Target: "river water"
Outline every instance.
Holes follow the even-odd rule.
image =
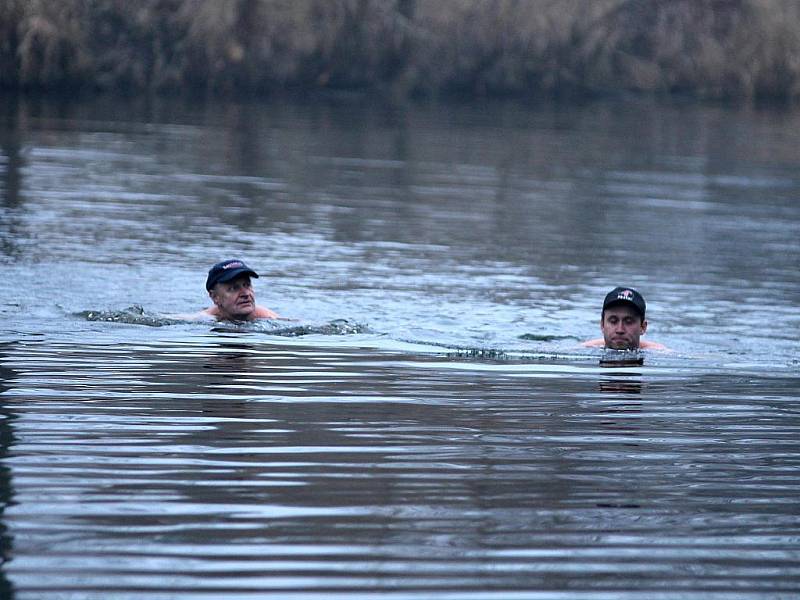
[[[11,599],[495,598],[499,599],[794,598],[800,593],[800,112],[775,107],[749,108],[626,100],[571,104],[475,103],[385,106],[354,99],[243,102],[95,99],[68,101],[3,98],[0,134],[0,492],[0,597]],[[237,256],[258,270],[258,301],[295,321],[244,326],[175,322],[169,315],[206,307],[205,274],[212,262]],[[582,348],[579,341],[598,336],[600,299],[614,285],[636,286],[648,299],[649,338],[672,350],[645,353],[643,366],[601,368],[602,351]]]

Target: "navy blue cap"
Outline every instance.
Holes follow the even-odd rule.
[[[607,294],[604,300],[603,307],[604,312],[609,305],[620,303],[631,303],[644,320],[645,317],[646,307],[645,300],[639,292],[632,288],[622,287],[617,287]]]
[[[209,271],[206,283],[206,288],[209,292],[217,283],[229,281],[243,274],[247,274],[258,279],[259,275],[256,272],[247,266],[243,261],[236,259],[230,259],[215,264]]]

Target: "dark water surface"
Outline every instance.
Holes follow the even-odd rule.
[[[0,443],[0,599],[460,598],[535,599],[797,598],[800,594],[800,114],[789,110],[667,105],[632,101],[569,105],[494,104],[381,107],[358,103],[217,103],[91,101],[65,102],[0,100]],[[645,355],[644,366],[605,368],[578,342],[597,335],[601,295],[617,284],[637,286],[649,301],[648,337],[674,349]],[[209,264],[231,255],[243,258],[263,275],[255,282],[260,302],[297,321],[241,327],[176,322],[169,316],[208,305],[203,285]]]

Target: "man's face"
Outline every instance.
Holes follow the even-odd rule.
[[[235,320],[250,320],[256,308],[255,299],[255,293],[252,287],[250,276],[245,274],[230,281],[216,284],[209,294],[212,300],[219,310],[222,317]]]
[[[638,349],[641,335],[645,333],[648,324],[633,307],[625,304],[610,305],[605,311],[601,319],[601,328],[605,342],[605,346],[612,349],[623,350]]]

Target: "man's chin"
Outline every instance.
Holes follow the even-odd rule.
[[[247,307],[238,307],[236,311],[230,314],[232,319],[242,321],[251,320],[254,318],[255,310],[255,306],[251,306]]]
[[[636,346],[632,343],[627,341],[612,341],[606,343],[606,347],[610,349],[617,350],[635,350]]]

